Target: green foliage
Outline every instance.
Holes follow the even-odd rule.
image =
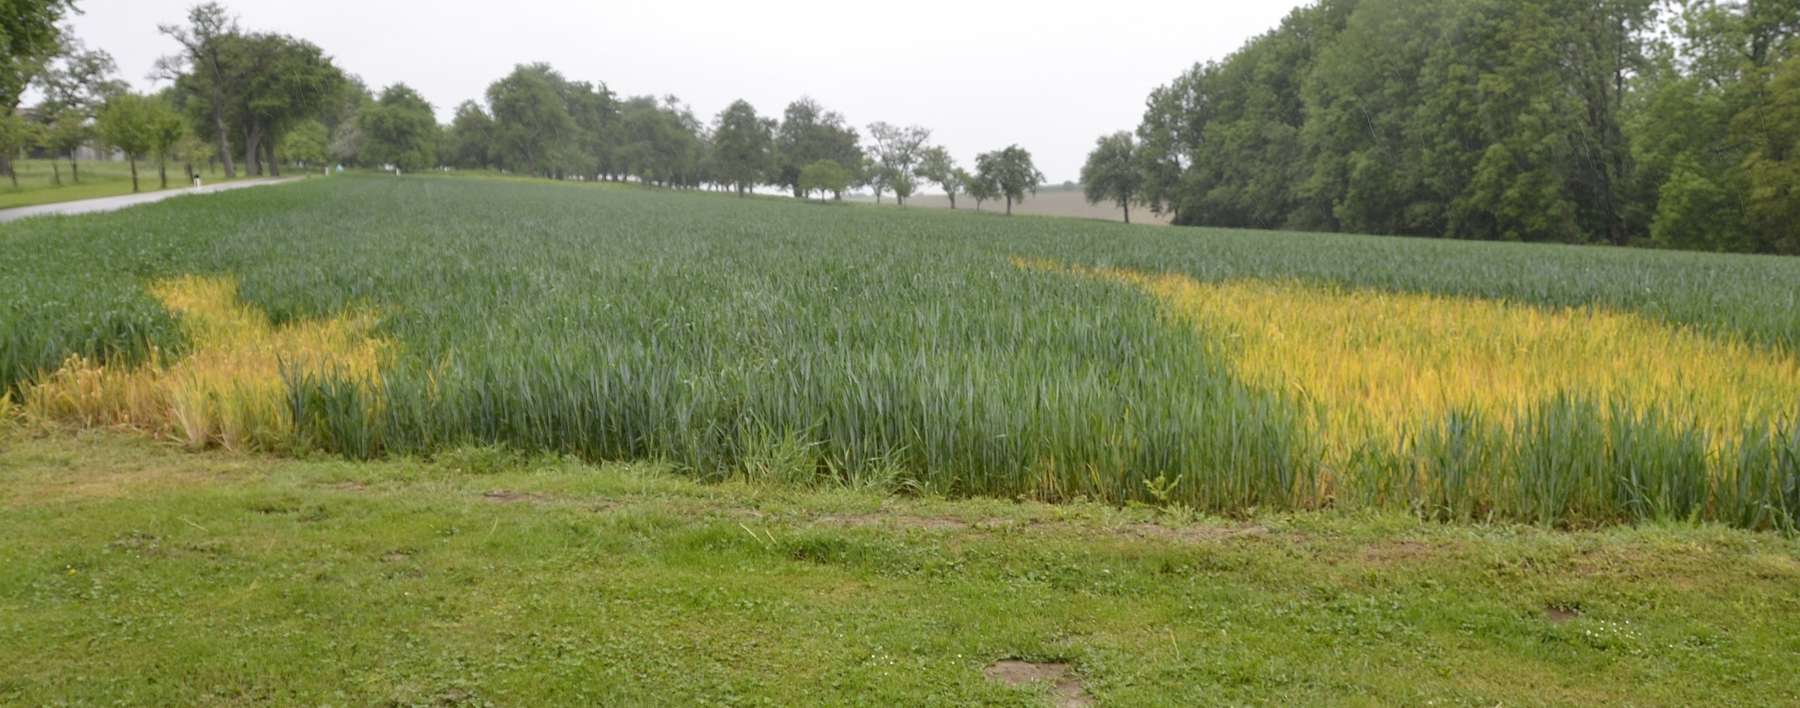
[[[982,184],[984,191],[989,191],[993,198],[1004,198],[1007,206],[1006,213],[1011,215],[1013,203],[1025,201],[1027,194],[1035,195],[1038,186],[1043,183],[1044,177],[1034,164],[1030,153],[1016,144],[1001,150],[982,154],[977,157],[977,181]]]
[[[1749,143],[1749,152],[1742,162],[1743,181],[1747,187],[1743,213],[1756,241],[1749,250],[1800,254],[1800,52],[1795,52],[1779,64],[1757,74],[1755,80],[1762,98],[1734,119],[1733,132]],[[1800,17],[1794,22],[1800,32]]]
[[[970,197],[976,200],[978,211],[984,202],[998,198],[999,194],[998,186],[992,179],[993,175],[972,174],[964,170],[958,170],[959,180]]]
[[[40,134],[41,146],[53,155],[69,157],[84,144],[94,137],[94,128],[88,123],[88,117],[75,110],[67,110],[53,116]]]
[[[849,189],[852,177],[848,169],[837,162],[830,160],[820,160],[806,166],[801,172],[797,181],[797,188],[802,196],[808,196],[815,192],[828,193],[840,199],[843,193]]]
[[[952,208],[956,209],[956,196],[964,190],[963,173],[958,167],[955,161],[946,149],[940,146],[935,146],[925,149],[915,173],[919,177],[936,184],[944,190]]]
[[[316,167],[327,162],[329,158],[329,133],[324,124],[317,120],[307,120],[296,125],[284,134],[278,152],[287,160],[311,167]]]
[[[1139,201],[1144,178],[1133,134],[1126,132],[1121,132],[1099,138],[1080,173],[1085,196],[1089,203],[1096,204],[1102,201],[1111,201],[1123,209],[1125,223],[1130,223],[1130,204]]]
[[[1742,209],[1742,193],[1738,185],[1720,182],[1727,177],[1706,174],[1698,163],[1686,154],[1677,159],[1660,186],[1657,209],[1650,235],[1652,243],[1666,247],[1699,250],[1725,250],[1728,244],[1741,244],[1747,237],[1741,221],[1733,217]]]
[[[527,174],[542,175],[568,151],[575,136],[576,125],[559,90],[565,80],[546,64],[519,65],[510,75],[488,86],[487,97],[493,112],[492,133],[492,156],[498,165]],[[467,127],[480,127],[480,117],[459,112],[458,117]],[[471,136],[464,134],[458,137],[467,141]]]
[[[0,116],[13,116],[23,93],[43,69],[45,64],[59,48],[62,37],[59,25],[64,16],[75,8],[74,0],[8,0],[0,14]]]
[[[97,123],[97,132],[105,143],[118,149],[129,157],[140,158],[150,152],[156,145],[160,131],[155,113],[158,105],[154,100],[138,94],[128,93],[112,97],[100,112]]]
[[[1220,62],[1197,66],[1151,94],[1138,134],[1144,202],[1182,224],[1323,230],[1478,239],[1628,244],[1636,242],[1712,250],[1797,252],[1788,234],[1791,175],[1780,159],[1753,159],[1752,154],[1783,154],[1799,129],[1780,117],[1792,87],[1771,88],[1800,26],[1800,7],[1792,3],[1661,3],[1650,0],[1328,0],[1296,10],[1278,26]]]
[[[926,154],[927,142],[930,137],[930,130],[920,126],[897,126],[882,121],[868,125],[870,137],[875,143],[870,149],[870,156],[880,167],[879,184],[895,193],[897,202],[902,206],[916,188],[915,171]]]
[[[738,195],[743,196],[756,185],[766,179],[774,165],[774,121],[760,117],[748,102],[737,99],[718,115],[713,131],[712,157],[717,179],[722,183],[735,186]]]
[[[416,171],[438,165],[436,151],[439,129],[431,105],[412,89],[403,84],[395,84],[385,89],[376,103],[364,109],[358,119],[363,141],[362,151],[364,159],[376,164],[392,165],[408,171]]]
[[[529,461],[526,456],[503,446],[493,445],[462,445],[434,454],[431,461],[455,474],[463,475],[486,476],[518,471],[527,467]]]
[[[127,92],[129,86],[117,77],[118,70],[114,58],[104,50],[89,50],[79,39],[64,35],[57,54],[36,78],[35,84],[44,94],[39,110],[50,115],[71,109],[92,118],[114,97]]]
[[[496,139],[496,124],[492,117],[478,104],[472,101],[466,101],[459,105],[447,133],[449,148],[445,161],[454,166],[464,168],[482,168],[496,163],[493,146]]]
[[[97,123],[97,131],[103,141],[117,148],[126,155],[131,164],[133,191],[139,191],[136,162],[158,147],[163,131],[162,105],[159,100],[132,93],[125,93],[113,97],[100,112]]]
[[[803,170],[821,161],[830,161],[846,167],[857,164],[861,158],[858,133],[841,114],[825,109],[810,98],[803,98],[788,104],[774,139],[777,168],[773,183],[795,190],[795,197],[803,197],[806,191],[801,184]]]
[[[14,162],[22,155],[24,150],[40,142],[39,132],[41,128],[17,115],[0,113],[0,170],[4,171],[15,189],[19,186],[17,172]]]
[[[251,62],[258,70],[247,75],[242,88],[243,109],[237,117],[257,139],[265,139],[278,148],[283,144],[286,133],[307,121],[315,121],[325,114],[329,101],[340,93],[346,78],[320,48],[306,41],[278,34],[257,34],[244,37],[241,43]],[[256,144],[246,145],[247,164],[255,165]],[[309,157],[321,159],[316,150]]]

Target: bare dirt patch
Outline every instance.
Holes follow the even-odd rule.
[[[1123,532],[1144,538],[1185,543],[1208,543],[1264,536],[1270,532],[1266,527],[1260,526],[1225,527],[1213,526],[1166,526],[1149,523],[1142,523],[1125,526]]]
[[[977,526],[966,521],[945,517],[931,517],[874,513],[870,514],[836,515],[818,518],[816,522],[821,525],[851,528],[863,528],[885,526],[931,530],[965,530]]]
[[[1362,561],[1380,564],[1401,564],[1429,559],[1437,556],[1441,549],[1425,542],[1414,540],[1401,540],[1397,541],[1373,544],[1363,549]]]
[[[1565,624],[1581,617],[1580,609],[1567,605],[1554,605],[1545,607],[1544,616],[1546,620],[1553,624]]]
[[[540,494],[500,489],[486,492],[482,495],[483,499],[496,503],[509,503],[542,502],[549,498]]]
[[[1036,662],[1013,659],[1005,659],[986,666],[983,672],[988,679],[1013,687],[1047,683],[1051,686],[1052,704],[1060,708],[1079,708],[1094,705],[1094,700],[1075,675],[1072,666],[1063,662]]]

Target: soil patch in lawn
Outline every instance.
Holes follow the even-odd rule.
[[[1075,675],[1071,666],[1062,662],[1035,662],[1016,659],[1005,659],[989,665],[984,669],[984,674],[991,680],[1014,687],[1040,683],[1050,683],[1052,691],[1053,704],[1059,708],[1079,708],[1094,705],[1094,700]]]

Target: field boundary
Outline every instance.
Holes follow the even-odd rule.
[[[94,198],[12,208],[0,210],[0,223],[7,223],[38,216],[69,215],[110,212],[144,204],[153,203],[180,196],[218,193],[243,188],[286,184],[305,179],[301,177],[283,177],[279,178],[258,178],[205,186],[163,190],[118,196]]]

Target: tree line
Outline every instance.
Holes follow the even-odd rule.
[[[602,82],[572,81],[547,64],[526,64],[488,86],[483,101],[464,101],[442,134],[440,163],[450,167],[495,169],[559,179],[626,180],[680,189],[709,187],[732,190],[742,196],[761,186],[781,188],[797,198],[828,195],[840,199],[851,188],[868,188],[879,201],[890,192],[902,206],[923,184],[934,184],[948,194],[954,207],[956,196],[967,194],[979,201],[1006,200],[1008,207],[1032,194],[1043,181],[1026,150],[1014,146],[977,156],[975,171],[962,170],[944,147],[932,145],[928,128],[876,122],[867,126],[867,138],[842,115],[805,96],[786,105],[780,118],[764,116],[745,100],[735,101],[707,122],[674,96],[620,96]]]
[[[0,17],[9,58],[0,71],[0,169],[11,175],[11,158],[26,149],[68,160],[73,179],[80,181],[75,155],[83,145],[102,144],[119,149],[131,162],[135,190],[138,160],[155,158],[167,186],[166,165],[182,164],[190,178],[197,166],[215,166],[227,176],[279,174],[283,165],[361,165],[408,171],[442,168],[487,169],[558,179],[629,181],[675,189],[725,188],[743,195],[767,185],[800,197],[842,197],[850,188],[869,188],[879,202],[889,192],[901,206],[923,185],[936,184],[954,201],[963,194],[977,201],[1005,200],[1008,212],[1044,182],[1029,153],[1016,145],[977,156],[973,171],[962,169],[926,128],[877,122],[867,126],[867,139],[841,115],[804,96],[787,105],[779,119],[765,116],[740,99],[707,121],[674,95],[621,96],[602,82],[572,80],[547,64],[524,64],[489,85],[483,96],[459,104],[449,125],[438,125],[433,105],[403,82],[372,91],[312,43],[287,35],[246,30],[223,6],[210,2],[192,7],[183,23],[158,26],[178,50],[158,61],[154,77],[167,85],[154,95],[135,95],[116,76],[114,60],[102,50],[88,50],[58,24],[74,7],[72,0],[13,0],[22,10]],[[46,98],[26,115],[17,107],[26,86],[36,86]]]
[[[1137,131],[1102,137],[1090,157],[1083,176],[1090,200],[1145,205],[1180,224],[1352,232],[1475,239],[1638,245],[1741,252],[1800,253],[1800,2],[1790,0],[1324,0],[1293,12],[1278,26],[1222,60],[1197,65],[1152,93]]]

